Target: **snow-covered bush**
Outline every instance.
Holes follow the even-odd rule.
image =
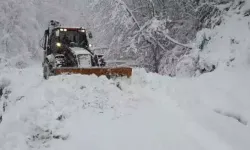
[[[6,104],[4,100],[4,99],[8,98],[8,94],[11,92],[6,88],[10,85],[10,80],[6,79],[7,78],[2,78],[0,81],[0,123],[2,122],[3,118],[3,113],[5,110]]]
[[[210,29],[203,29],[198,33],[195,41],[199,56],[199,60],[197,64],[197,69],[201,72],[208,72],[212,71],[216,68],[231,67],[249,67],[249,57],[250,59],[249,50],[249,44],[250,42],[248,37],[250,33],[249,24],[249,17],[245,15],[245,14],[250,7],[249,2],[240,0],[230,3],[224,4],[219,7],[222,15],[220,17],[222,21],[220,25],[215,26]],[[201,44],[203,48],[198,48]],[[204,36],[206,38],[200,38]]]

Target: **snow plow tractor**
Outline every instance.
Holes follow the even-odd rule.
[[[42,46],[44,50],[44,56],[42,65],[43,67],[43,75],[44,79],[48,79],[51,75],[52,76],[63,74],[78,74],[89,75],[94,74],[98,76],[102,76],[103,75],[109,78],[116,77],[123,77],[125,76],[129,78],[132,74],[132,68],[128,67],[107,67],[103,55],[98,54],[94,54],[91,50],[91,45],[89,44],[89,40],[92,36],[91,32],[88,32],[85,28],[79,27],[75,28],[69,27],[62,27],[59,22],[52,20],[49,22],[49,26],[47,30],[45,30],[43,40]]]

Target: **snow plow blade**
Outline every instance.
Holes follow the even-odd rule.
[[[132,74],[132,68],[126,67],[120,67],[116,68],[60,68],[54,69],[54,73],[55,75],[66,74],[77,74],[90,75],[95,74],[96,76],[100,76],[104,75],[108,77],[108,78],[113,77],[122,77],[126,76],[126,77],[130,78]]]

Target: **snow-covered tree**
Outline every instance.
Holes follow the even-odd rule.
[[[105,39],[105,43],[109,50],[106,54],[107,58],[112,59],[119,59],[136,60],[138,66],[147,68],[147,70],[163,74],[168,74],[172,76],[176,76],[176,67],[185,60],[182,60],[186,58],[194,61],[190,64],[196,64],[198,59],[198,54],[195,59],[194,56],[190,56],[192,59],[186,56],[191,54],[192,46],[192,42],[196,37],[197,32],[204,28],[213,28],[222,22],[221,14],[223,10],[220,8],[224,8],[233,2],[232,0],[213,0],[209,1],[199,0],[123,0],[96,0],[91,2],[91,6],[90,11],[93,17],[92,23],[98,28],[98,41],[101,41]],[[194,74],[195,69],[191,69],[191,75]],[[220,5],[225,5],[225,7],[220,7]],[[197,67],[196,65],[192,65],[193,67]]]

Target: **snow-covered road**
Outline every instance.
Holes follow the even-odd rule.
[[[250,80],[246,80],[249,76],[249,72],[244,72],[241,75],[227,72],[227,76],[223,76],[223,72],[217,72],[200,77],[196,79],[175,79],[154,74],[145,73],[143,69],[135,69],[131,81],[123,80],[118,81],[108,80],[104,77],[87,76],[77,75],[52,77],[46,81],[42,80],[41,67],[35,67],[22,70],[6,70],[1,75],[1,86],[5,86],[1,100],[1,105],[7,105],[4,112],[0,112],[3,118],[0,127],[0,150],[26,150],[30,149],[67,150],[80,150],[84,149],[93,150],[136,150],[140,149],[147,150],[163,150],[167,149],[178,150],[250,150],[250,130],[248,123],[250,120],[250,104],[247,100],[250,96],[249,90],[250,84]]]

